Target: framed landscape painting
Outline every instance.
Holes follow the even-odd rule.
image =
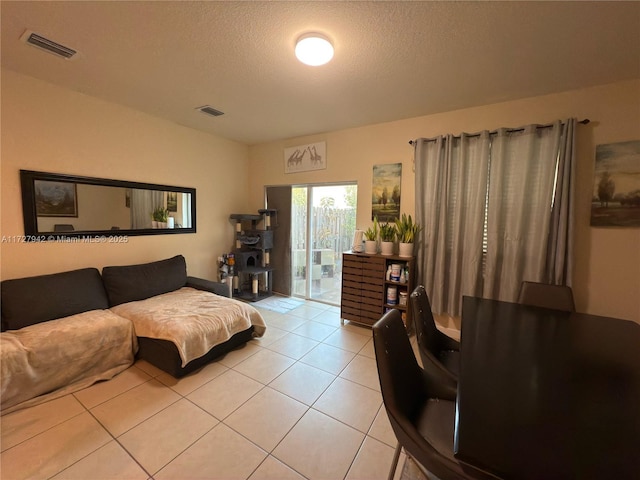
[[[640,140],[606,144],[596,146],[595,173],[591,207],[591,226],[602,227],[640,227]]]
[[[43,180],[34,180],[36,211],[37,216],[46,217],[78,217],[77,198],[77,187],[75,183],[59,182]]]
[[[383,223],[388,222],[392,222],[400,216],[400,194],[402,167],[402,163],[374,165],[373,170],[372,201],[372,219],[377,216],[378,220]]]

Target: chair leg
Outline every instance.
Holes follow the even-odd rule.
[[[395,450],[393,459],[390,471],[389,472],[388,480],[393,480],[397,466],[402,447],[399,441]]]

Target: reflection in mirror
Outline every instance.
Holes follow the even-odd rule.
[[[124,181],[54,174],[21,170],[25,235],[36,235],[54,232],[58,235],[75,236],[98,233],[103,234],[134,235],[195,232],[195,189]]]

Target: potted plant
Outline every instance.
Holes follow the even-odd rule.
[[[386,223],[380,226],[381,250],[381,255],[393,255],[394,244],[396,237],[396,227],[394,223]]]
[[[168,210],[163,207],[158,207],[153,211],[152,216],[153,220],[152,224],[153,228],[167,228],[167,222],[169,213]]]
[[[365,238],[365,253],[370,254],[377,254],[377,241],[379,233],[379,226],[378,221],[376,216],[374,218],[373,226],[367,229],[363,234]]]
[[[413,246],[416,237],[422,228],[418,223],[414,223],[412,217],[403,213],[401,217],[395,220],[395,224],[397,232],[397,236],[399,243],[399,255],[405,257],[409,257],[413,256]]]

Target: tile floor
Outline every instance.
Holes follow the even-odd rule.
[[[370,329],[347,323],[340,325],[339,308],[311,302],[305,302],[285,313],[260,308],[268,326],[266,334],[179,381],[142,360],[111,380],[55,400],[1,417],[0,477],[5,480],[30,479],[245,479],[386,479],[396,441],[382,405]],[[399,466],[396,479],[403,475]]]

